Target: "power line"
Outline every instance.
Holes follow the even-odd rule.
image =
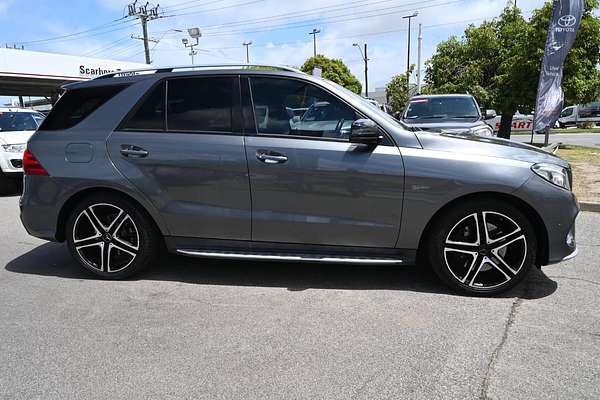
[[[419,10],[453,4],[462,2],[465,0],[453,0],[436,4],[414,7],[400,6],[388,7],[369,11],[358,16],[353,13],[342,14],[329,17],[332,20],[309,20],[283,24],[278,25],[274,25],[268,28],[252,30],[219,31],[211,33],[207,33],[207,36],[228,36],[240,34],[267,32],[279,30],[303,28],[313,26],[315,21],[322,25],[339,23],[376,17],[378,16],[395,14],[405,12],[408,10]],[[426,3],[429,1],[423,1],[410,4],[421,4]],[[365,13],[371,13],[369,16]]]
[[[127,37],[124,37],[126,38],[121,38],[90,51],[89,51],[81,55],[84,56],[89,56],[98,54],[118,46],[118,44],[122,43],[129,40],[131,38]]]
[[[240,3],[237,3],[230,5],[216,8],[199,10],[185,13],[173,14],[167,15],[161,18],[166,18],[191,15],[208,13],[209,12],[219,11],[227,9],[240,7],[266,1],[267,0],[251,0],[253,1],[248,1]]]
[[[69,38],[98,30],[101,30],[109,28],[113,28],[121,24],[126,24],[131,21],[122,21],[126,18],[123,17],[116,20],[85,30],[69,34],[52,37],[43,39],[39,39],[30,41],[26,41],[16,42],[18,44],[26,45],[54,41]]]
[[[394,1],[398,0],[381,0],[373,2],[362,0],[357,1],[354,1],[339,3],[314,9],[300,10],[293,12],[246,20],[238,21],[230,23],[226,23],[211,25],[205,25],[203,30],[207,30],[226,27],[251,25],[278,20],[292,19],[315,14],[321,16],[325,13],[333,12],[339,9],[354,9],[361,7]],[[417,5],[422,3],[413,3]],[[353,7],[348,7],[352,5],[356,5]]]
[[[179,3],[172,4],[168,6],[163,8],[163,11],[168,12],[172,12],[199,7],[203,7],[209,5],[217,3],[221,3],[226,0],[215,0],[207,2],[205,2],[201,0],[192,0],[190,1],[186,1]],[[190,4],[192,3],[201,3],[203,4],[199,4],[190,6],[181,7],[186,4]]]

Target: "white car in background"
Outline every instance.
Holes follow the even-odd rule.
[[[28,140],[44,119],[44,115],[36,111],[18,108],[0,108],[0,192],[4,192],[13,186],[14,182],[11,178],[18,178],[22,176],[23,154]]]

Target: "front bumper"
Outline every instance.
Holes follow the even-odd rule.
[[[547,235],[546,240],[546,247],[541,257],[537,262],[540,266],[558,263],[573,258],[577,255],[576,237],[575,232],[576,219],[580,211],[580,207],[575,195],[571,192],[555,186],[534,174],[516,193],[520,197],[528,202],[535,210],[541,218]],[[543,241],[538,238],[538,243],[542,243]]]
[[[3,151],[0,148],[0,168],[3,172],[7,174],[16,173],[23,173],[23,153],[15,153]]]

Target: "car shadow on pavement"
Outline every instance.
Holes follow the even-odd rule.
[[[168,254],[164,254],[157,263],[146,271],[130,279],[144,281],[171,281],[202,285],[281,287],[293,291],[312,289],[373,290],[391,290],[446,294],[454,294],[440,282],[429,269],[417,266],[362,266],[327,264],[221,260],[190,258]],[[9,272],[83,280],[101,279],[84,269],[73,259],[64,244],[54,243],[45,243],[10,261],[5,267]],[[504,298],[519,297],[526,299],[536,299],[551,295],[557,288],[557,283],[546,276],[543,271],[535,268],[526,279],[525,283],[499,296]]]
[[[22,193],[23,188],[23,184],[22,180],[16,179],[11,179],[8,186],[2,187],[0,189],[0,198],[3,197],[11,197],[20,196]]]

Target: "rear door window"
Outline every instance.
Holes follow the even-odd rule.
[[[61,130],[70,128],[81,122],[101,106],[120,92],[127,86],[124,85],[114,85],[110,86],[105,86],[86,88],[68,90],[60,99],[40,126],[39,130]]]
[[[165,82],[162,82],[153,89],[145,97],[133,112],[131,116],[123,126],[123,129],[130,130],[161,131],[165,130]]]
[[[232,132],[232,116],[234,100],[233,95],[237,92],[234,88],[234,77],[203,77],[201,78],[183,78],[169,80],[167,84],[167,131],[211,132]]]

